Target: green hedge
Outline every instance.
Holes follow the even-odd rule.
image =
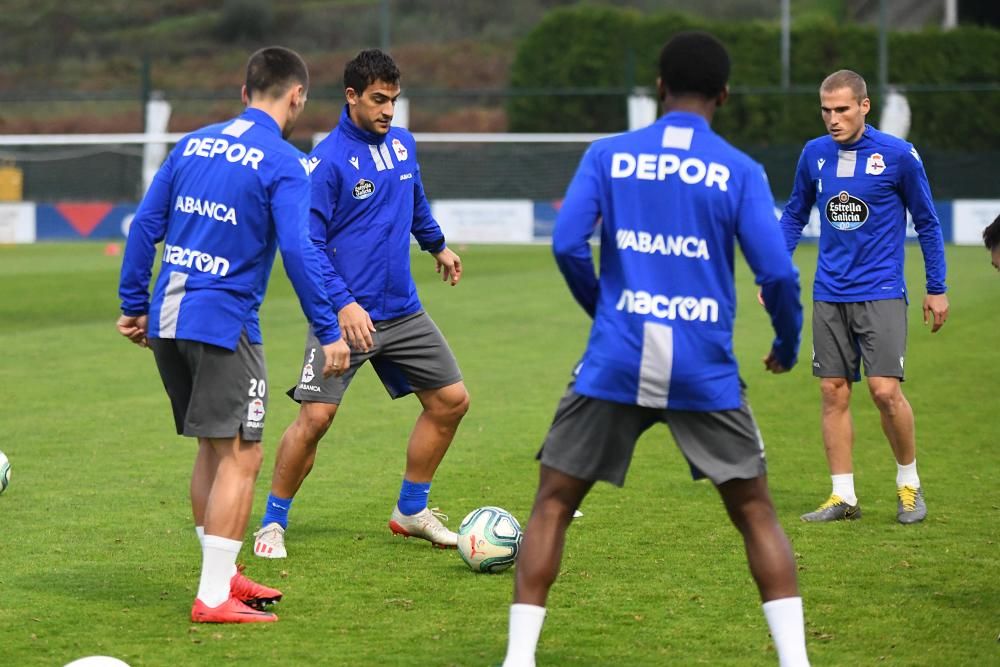
[[[716,116],[715,127],[735,144],[761,146],[798,144],[823,132],[818,107],[817,86],[828,73],[843,68],[854,69],[867,78],[874,108],[869,118],[876,125],[879,113],[876,29],[825,21],[796,24],[792,32],[791,92],[745,92],[749,89],[780,86],[780,27],[766,22],[716,23],[678,14],[644,16],[635,12],[604,7],[581,6],[551,11],[521,43],[511,71],[511,87],[526,94],[512,96],[507,107],[511,131],[536,132],[590,132],[619,131],[628,126],[623,92],[634,86],[652,86],[656,79],[659,50],[672,33],[693,28],[712,31],[729,47],[733,62],[731,102]],[[900,86],[954,85],[955,90],[939,92],[906,91],[912,114],[910,140],[922,147],[1000,149],[1000,90],[961,91],[961,85],[997,83],[995,68],[1000,59],[1000,30],[964,27],[951,31],[894,32],[889,35],[889,81]]]

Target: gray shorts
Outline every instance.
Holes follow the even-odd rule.
[[[462,378],[456,359],[436,324],[423,310],[397,319],[374,322],[376,331],[372,333],[374,346],[367,352],[352,351],[349,371],[340,377],[323,378],[324,353],[319,341],[310,330],[307,336],[304,359],[297,385],[288,391],[288,395],[298,401],[320,402],[339,405],[355,374],[365,362],[369,360],[390,396],[395,399],[420,390],[440,388],[459,382]]]
[[[907,305],[903,298],[850,303],[815,302],[813,313],[813,375],[817,377],[844,378],[860,382],[862,359],[867,376],[894,377],[903,381],[907,331]]]
[[[244,441],[255,442],[262,439],[267,402],[267,376],[262,344],[250,344],[244,332],[235,351],[195,341],[162,338],[149,340],[165,388],[171,402],[177,433],[189,437],[228,438],[241,434]]]
[[[744,398],[740,409],[705,412],[672,410],[617,403],[578,395],[572,382],[559,404],[552,425],[537,457],[545,465],[577,478],[592,481],[603,480],[622,487],[638,439],[654,422],[666,423],[689,465],[693,479],[708,478],[717,485],[732,479],[753,479],[766,474],[764,444],[750,409]]]

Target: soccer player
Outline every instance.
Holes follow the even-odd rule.
[[[840,70],[828,76],[820,86],[821,114],[829,134],[806,143],[799,160],[792,193],[781,218],[787,249],[793,254],[814,203],[818,202],[821,225],[818,262],[813,288],[813,375],[819,377],[822,400],[822,434],[832,482],[832,494],[814,511],[801,516],[804,521],[818,522],[860,519],[862,510],[855,491],[852,460],[853,428],[849,406],[853,382],[860,381],[860,363],[864,362],[869,392],[880,413],[881,425],[897,462],[897,521],[907,525],[924,520],[927,510],[917,469],[913,410],[901,390],[905,359],[908,296],[903,273],[907,209],[911,214],[925,261],[927,294],[923,302],[924,323],[932,322],[931,332],[937,332],[947,320],[949,307],[945,282],[946,269],[941,229],[920,157],[913,145],[879,131],[864,122],[870,106],[865,80],[852,70]]]
[[[391,126],[395,104],[400,95],[400,71],[390,56],[378,50],[364,50],[346,64],[344,74],[346,103],[337,126],[315,149],[309,158],[312,171],[311,228],[332,271],[325,285],[339,315],[340,326],[352,350],[349,370],[344,375],[325,380],[315,377],[314,365],[323,363],[323,352],[312,332],[307,337],[299,382],[289,393],[302,404],[297,418],[286,430],[278,448],[272,482],[261,529],[256,533],[254,553],[264,558],[284,558],[287,554],[284,538],[291,502],[314,464],[318,443],[328,430],[355,372],[369,360],[392,399],[415,393],[422,407],[408,442],[404,479],[388,525],[394,534],[422,538],[441,548],[455,548],[458,538],[427,505],[432,480],[469,405],[469,397],[454,355],[434,322],[421,307],[410,270],[410,235],[435,258],[437,271],[453,286],[459,282],[463,268],[459,256],[449,249],[424,194],[414,140],[409,131]]]
[[[587,151],[567,192],[553,232],[553,253],[573,295],[593,321],[589,342],[538,455],[541,463],[539,486],[518,559],[506,667],[532,666],[549,590],[558,574],[567,528],[577,507],[598,479],[622,486],[638,437],[654,423],[666,423],[696,479],[708,477],[716,487],[733,523],[742,535],[752,576],[756,582],[782,665],[807,665],[802,606],[793,555],[769,495],[762,438],[747,403],[732,346],[735,309],[734,240],[738,243],[764,294],[776,336],[764,362],[765,370],[783,374],[796,363],[802,319],[798,274],[783,246],[764,169],[709,129],[715,110],[727,100],[730,59],[723,45],[708,33],[690,32],[675,35],[660,54],[658,89],[666,114],[649,127],[595,142]],[[596,277],[588,238],[601,220],[600,274]]]
[[[278,245],[303,309],[322,346],[325,361],[322,374],[345,372],[350,355],[323,284],[322,258],[308,237],[309,174],[304,156],[286,141],[305,105],[309,80],[305,63],[294,51],[272,46],[253,53],[248,62],[242,95],[246,110],[238,118],[195,131],[182,139],[157,173],[132,222],[123,259],[119,291],[123,313],[116,324],[120,333],[142,347],[150,346],[172,406],[177,433],[199,439],[190,490],[194,518],[203,553],[201,579],[190,617],[195,622],[235,623],[276,621],[277,615],[253,608],[281,599],[281,592],[252,582],[237,569],[236,560],[252,506],[253,488],[262,459],[261,442],[267,405],[267,379],[258,314]],[[164,241],[161,269],[150,300],[148,289],[156,243]]]
[[[983,239],[985,247],[990,251],[992,264],[1000,272],[1000,214],[994,221],[983,230]]]

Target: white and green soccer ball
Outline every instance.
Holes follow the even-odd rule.
[[[497,573],[507,569],[515,562],[522,539],[522,531],[516,518],[506,510],[493,506],[485,506],[472,511],[463,520],[458,530],[458,550],[463,560],[473,571],[487,573]]]
[[[9,460],[3,452],[0,452],[0,495],[4,492],[10,483],[11,471]]]
[[[116,658],[107,656],[88,656],[73,661],[63,666],[66,667],[129,667],[128,663]]]

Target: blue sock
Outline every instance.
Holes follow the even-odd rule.
[[[267,500],[265,513],[262,520],[262,527],[272,523],[278,523],[283,529],[287,528],[288,518],[288,514],[294,498],[285,499],[269,494]]]
[[[405,515],[414,515],[427,507],[428,499],[431,483],[416,483],[408,481],[404,478],[399,495],[399,499],[397,504],[401,513]]]

